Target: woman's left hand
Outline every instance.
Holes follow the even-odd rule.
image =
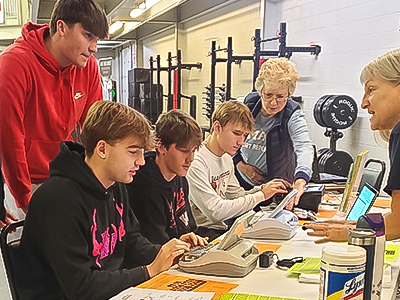
[[[356,222],[354,222],[343,220],[334,220],[330,219],[332,220],[327,220],[323,222],[312,222],[304,225],[304,229],[312,229],[313,231],[306,233],[310,236],[324,237],[323,238],[315,241],[315,243],[319,244],[327,242],[344,242],[348,240],[348,233],[349,229],[354,229],[356,226]]]

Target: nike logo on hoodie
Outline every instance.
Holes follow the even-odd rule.
[[[81,92],[77,92],[76,94],[75,92],[74,100],[76,100],[80,99],[83,95],[83,93]]]

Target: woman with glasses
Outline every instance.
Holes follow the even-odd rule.
[[[294,203],[297,203],[304,190],[305,186],[311,177],[312,173],[313,150],[304,114],[299,105],[289,97],[294,93],[299,76],[294,63],[285,58],[267,59],[261,68],[255,86],[257,91],[247,95],[244,101],[251,111],[255,120],[256,130],[248,135],[244,144],[233,157],[236,168],[236,175],[241,185],[247,190],[276,178],[281,178],[293,183],[293,187],[299,190]]]

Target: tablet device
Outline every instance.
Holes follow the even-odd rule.
[[[297,189],[293,189],[292,191],[288,193],[285,197],[269,215],[269,216],[267,217],[272,218],[279,214],[280,211],[284,209],[284,208],[292,199],[298,192],[298,190]]]
[[[367,182],[365,182],[352,206],[347,215],[346,220],[349,221],[356,221],[360,218],[359,217],[367,213],[372,206],[378,194],[378,191]]]

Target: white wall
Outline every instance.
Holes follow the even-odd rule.
[[[265,2],[266,17],[264,25],[266,33],[272,31],[268,15],[281,15],[281,21],[286,21],[288,36],[287,41],[288,45],[303,45],[312,41],[322,46],[322,52],[317,59],[313,56],[298,53],[293,55],[292,61],[296,62],[301,76],[295,95],[303,95],[304,103],[303,108],[306,113],[312,140],[320,148],[329,146],[329,139],[323,136],[324,129],[319,126],[313,119],[312,112],[315,102],[324,94],[346,94],[352,96],[360,105],[364,87],[360,84],[359,76],[362,69],[367,63],[388,51],[398,48],[400,44],[399,22],[400,16],[400,4],[398,0],[286,0],[277,3]],[[383,159],[388,163],[388,153],[386,149],[378,146],[369,125],[369,116],[360,107],[358,120],[352,127],[343,131],[345,137],[338,141],[338,149],[348,151],[353,157],[363,149],[370,149],[370,157]]]
[[[206,55],[211,49],[211,41],[215,39],[217,47],[226,48],[228,36],[232,36],[233,44],[233,55],[252,55],[253,51],[253,43],[251,39],[256,28],[261,28],[262,13],[260,1],[239,1],[199,18],[184,23],[184,27],[186,35],[186,45],[184,52],[184,56],[186,60],[195,62],[200,61],[204,64],[201,71],[194,69],[186,73],[188,79],[183,86],[183,91],[192,94],[197,94],[198,99],[201,103],[201,92],[205,90],[204,87],[210,83],[211,65],[211,58]],[[253,63],[250,61],[243,61],[241,65],[232,64],[232,84],[231,93],[232,97],[237,97],[246,95],[252,88],[252,77]],[[218,63],[216,69],[216,86],[226,82],[226,63]],[[208,125],[208,120],[202,114],[201,107],[198,108],[197,118],[201,125]],[[218,57],[226,58],[228,56],[223,52],[219,52]]]

